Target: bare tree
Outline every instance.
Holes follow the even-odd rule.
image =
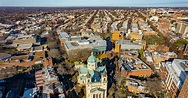
[[[148,89],[149,90],[151,95],[155,96],[157,98],[162,98],[165,96],[162,96],[162,88],[161,83],[159,78],[153,77],[155,78],[150,78],[146,81],[145,85]]]
[[[80,74],[77,72],[73,75],[72,79],[74,83],[77,81],[77,76]]]
[[[60,59],[61,57],[60,51],[57,49],[51,49],[48,54],[50,56],[53,58]]]
[[[119,90],[118,89],[115,93],[115,98],[126,98],[126,93],[123,93]]]
[[[56,42],[48,42],[47,44],[50,49],[55,49],[57,45]]]
[[[115,84],[113,83],[109,89],[108,91],[109,95],[108,93],[108,98],[112,98],[111,97],[115,92]]]
[[[67,74],[67,70],[65,70],[65,67],[64,69],[60,63],[57,70],[57,72],[60,74]]]
[[[123,78],[120,72],[116,72],[115,77],[114,77],[116,81],[116,86],[119,86],[117,87],[121,86],[121,83]]]

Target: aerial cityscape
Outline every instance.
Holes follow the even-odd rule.
[[[67,1],[59,0],[54,1],[50,0],[0,0],[0,98],[188,98],[188,1],[182,0],[132,0],[89,0],[71,0]]]

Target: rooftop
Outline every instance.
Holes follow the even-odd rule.
[[[127,71],[134,71],[139,70],[152,69],[150,67],[141,60],[138,58],[137,59],[127,58],[126,60],[122,54],[119,61],[120,62],[121,68]]]
[[[60,32],[59,34],[61,39],[64,39],[69,37],[69,35],[65,32]]]
[[[74,49],[78,49],[89,48],[100,47],[104,47],[105,46],[106,48],[106,41],[100,38],[96,39],[90,39],[86,40],[85,38],[85,40],[75,41],[68,41],[64,43],[67,50],[68,49],[69,50]]]
[[[30,48],[32,47],[32,43],[30,44],[20,44],[17,48],[21,49]]]
[[[0,53],[0,59],[11,56],[10,54],[2,53]]]
[[[182,59],[174,59],[173,63],[174,62],[176,65],[180,65],[178,67],[183,71],[188,71],[188,60]]]
[[[129,40],[119,40],[115,42],[118,44],[125,44],[134,45],[145,44],[145,42],[143,41],[138,42],[134,41],[136,42],[134,43]]]

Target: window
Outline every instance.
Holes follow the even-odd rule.
[[[95,98],[95,94],[93,94],[93,98]]]
[[[101,98],[101,92],[99,95],[99,98]]]

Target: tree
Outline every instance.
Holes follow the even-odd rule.
[[[119,86],[117,87],[121,86],[121,83],[123,78],[121,74],[121,72],[116,72],[115,77],[114,77],[116,81],[116,86]]]
[[[120,89],[116,91],[115,94],[115,98],[126,98],[126,93],[122,93]]]
[[[61,58],[61,54],[59,50],[57,49],[50,49],[49,53],[47,54],[53,58],[60,59]]]
[[[57,45],[55,42],[48,42],[47,44],[50,49],[55,49]]]
[[[62,66],[62,64],[59,64],[57,71],[59,74],[67,74],[67,72]]]
[[[109,89],[108,92],[109,93],[108,96],[112,96],[115,92],[115,84],[113,83]]]
[[[79,74],[77,71],[73,76],[72,79],[72,80],[75,84],[77,82],[77,78]]]
[[[140,49],[139,52],[140,58],[143,60],[145,60],[144,54],[144,50],[142,49]]]
[[[148,79],[145,84],[145,85],[149,91],[151,95],[155,96],[157,98],[163,98],[164,97],[162,93],[162,89],[161,82],[159,78],[153,77],[155,78],[148,78]]]
[[[75,72],[74,68],[70,68],[68,72],[68,74],[73,75]]]

